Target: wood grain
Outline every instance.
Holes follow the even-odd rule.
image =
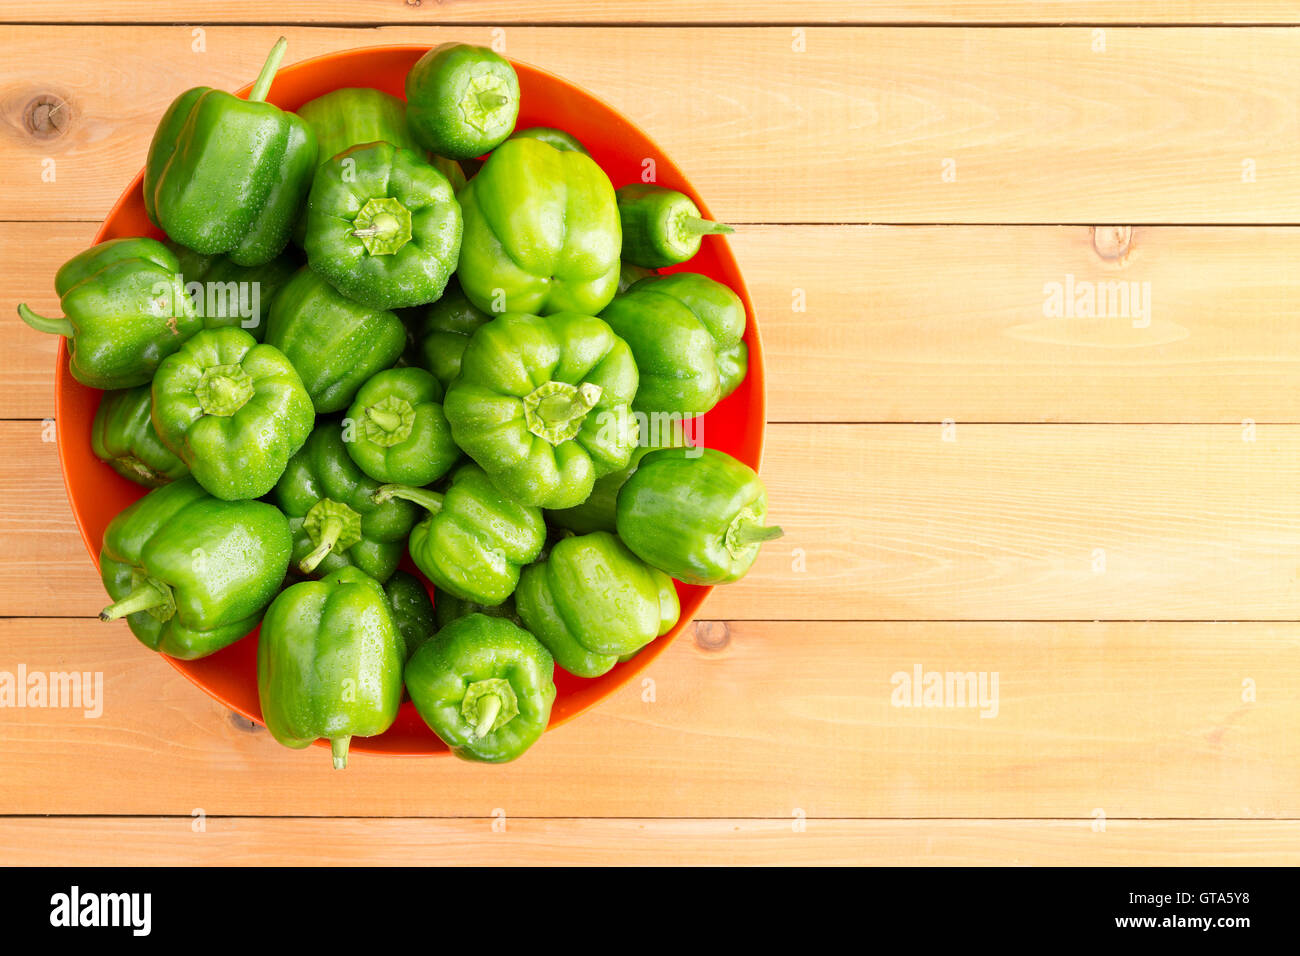
[[[747,865],[1004,866],[1052,865],[1115,866],[1286,866],[1300,862],[1300,824],[1295,821],[1209,822],[1181,821],[1109,821],[1104,832],[1078,821],[835,821],[807,820],[799,833],[786,821],[720,820],[519,820],[491,820],[332,819],[326,820],[208,818],[197,833],[194,819],[141,817],[126,819],[0,819],[0,865],[175,865],[233,866],[238,865],[322,866],[327,865],[516,865],[521,858],[548,865]]]
[[[1300,608],[1296,590],[1300,533],[1300,428],[1268,425],[1253,431],[1237,426],[1010,426],[957,424],[950,432],[939,426],[773,426],[765,469],[773,507],[771,520],[787,528],[788,536],[765,551],[741,591],[719,591],[709,610],[714,616],[751,618],[789,616],[846,619],[1295,619]]]
[[[509,27],[506,53],[558,73],[610,102],[647,130],[684,169],[717,216],[729,222],[1016,223],[1295,223],[1300,205],[1300,167],[1291,160],[1300,120],[1291,91],[1300,87],[1300,31],[1281,28],[1103,29],[1105,50],[1089,28],[809,28],[797,53],[789,28],[592,28]],[[490,28],[348,28],[209,27],[198,54],[190,26],[0,27],[0,44],[9,53],[0,69],[0,206],[12,220],[101,218],[143,161],[153,128],[171,98],[192,84],[237,88],[252,77],[277,35],[290,36],[290,61],[344,48],[385,43],[489,42]],[[47,139],[32,133],[27,117],[30,104],[51,98],[66,102],[61,131]],[[56,162],[56,182],[41,181],[49,159]]]
[[[62,264],[90,244],[100,224],[83,222],[19,223],[0,223],[0,247],[10,259],[12,266],[0,272],[0,349],[7,358],[0,376],[0,419],[53,419],[55,407],[54,367],[58,341],[55,336],[40,334],[24,325],[15,314],[16,303],[25,302],[40,314],[62,315],[54,288],[54,275]]]
[[[332,771],[324,750],[289,752],[192,686],[116,624],[12,619],[0,622],[0,672],[82,670],[104,674],[103,715],[88,719],[81,709],[4,709],[0,749],[0,814],[95,814],[332,815],[488,817],[499,807],[511,816],[652,817],[978,817],[1271,818],[1300,816],[1300,744],[1293,730],[1300,719],[1300,638],[1288,624],[829,623],[811,627],[779,622],[701,622],[671,646],[644,676],[577,720],[550,733],[518,763],[486,768],[446,758],[402,759],[356,753],[346,772]],[[898,680],[919,665],[923,671],[998,674],[996,707],[903,707],[895,697]]]
[[[1109,231],[1085,227],[891,226],[747,226],[731,239],[759,315],[766,357],[771,422],[839,421],[1118,422],[1300,422],[1300,272],[1300,230],[1287,227],[1139,227],[1120,248]],[[0,247],[9,249],[12,268],[0,275],[0,304],[27,300],[37,311],[58,312],[51,279],[58,266],[88,244],[97,228],[91,223],[0,223]],[[9,359],[0,370],[0,418],[52,417],[54,338],[36,334],[7,313],[0,325],[0,348]],[[1118,309],[1102,317],[1046,316],[1049,286],[1075,282],[1076,299],[1123,282],[1151,307],[1144,316]]]
[[[1300,560],[1300,425],[1259,426],[1252,432],[1239,426],[957,425],[948,442],[940,425],[772,425],[763,472],[771,500],[770,519],[786,528],[786,537],[769,545],[743,583],[714,591],[705,614],[721,619],[872,620],[1300,620],[1296,586]],[[0,423],[0,440],[13,454],[0,462],[0,605],[16,616],[59,613],[89,616],[101,608],[103,593],[68,512],[53,446],[40,422]]]
[[[225,0],[220,4],[188,9],[187,23],[200,11],[202,22],[273,23],[497,23],[504,22],[559,23],[595,22],[638,24],[855,23],[859,24],[978,23],[1239,23],[1295,23],[1297,8],[1286,0],[976,0],[897,0],[867,3],[844,0],[722,0],[659,0],[652,4],[637,0],[603,0],[595,10],[589,0],[370,0],[281,0],[273,5],[260,0]],[[0,22],[175,22],[182,12],[173,0],[120,0],[88,10],[79,0],[47,0],[26,8],[0,9]]]
[[[770,421],[1185,422],[1300,422],[1300,275],[1292,265],[1300,255],[1300,231],[1287,228],[1139,227],[1117,245],[1112,230],[1086,227],[928,226],[743,227],[731,240],[755,300],[766,352]],[[1107,299],[1098,316],[1050,315],[1052,292],[1070,285],[1080,306],[1092,295]],[[1140,299],[1150,303],[1143,316],[1134,308]],[[1130,293],[1130,310],[1125,313],[1122,293]]]

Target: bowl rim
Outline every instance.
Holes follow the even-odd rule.
[[[747,376],[755,376],[749,414],[752,418],[756,404],[758,428],[752,469],[760,473],[766,444],[767,406],[764,353],[754,305],[726,235],[711,237],[723,267],[736,277],[735,285],[727,284],[740,299],[746,312],[749,353]],[[545,733],[570,722],[612,696],[650,666],[693,623],[713,591],[714,586],[703,587],[696,608],[682,616],[668,633],[654,640],[632,659],[618,666],[618,674],[603,693],[558,715],[553,712]],[[513,68],[538,75],[600,105],[640,133],[662,159],[658,166],[667,166],[681,191],[690,196],[706,219],[714,216],[683,172],[654,138],[604,99],[554,73],[520,60],[507,57]],[[92,540],[80,509],[75,506],[65,448],[64,430],[56,424],[64,420],[65,376],[69,375],[67,339],[60,336],[55,359],[55,420],[60,473],[77,529],[97,571],[100,567],[98,544]],[[423,54],[433,47],[420,44],[383,44],[330,51],[282,66],[275,77],[308,70],[339,58],[387,53]],[[229,710],[265,727],[264,719],[200,679],[183,661],[158,654],[192,684]],[[123,190],[97,229],[91,245],[105,242],[111,224],[143,184],[143,166]],[[383,757],[422,758],[452,756],[449,749],[399,751],[372,749],[366,745],[373,738],[353,737],[351,752]],[[253,86],[251,82],[233,93],[245,99]],[[316,740],[314,746],[329,747],[327,740]]]

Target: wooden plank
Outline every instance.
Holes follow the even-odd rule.
[[[14,314],[15,303],[25,302],[39,313],[50,315],[62,314],[54,288],[54,275],[60,265],[91,243],[99,224],[83,222],[0,223],[0,247],[6,250],[12,264],[0,274],[0,305],[3,309],[0,325],[0,349],[7,358],[0,376],[0,418],[53,419],[55,406],[54,367],[58,340],[55,336],[40,334],[24,325]]]
[[[1295,384],[1300,378],[1300,275],[1292,266],[1300,257],[1300,230],[1288,227],[1138,227],[1120,255],[1111,231],[1086,227],[892,226],[747,226],[731,239],[755,302],[765,347],[771,421],[1149,422],[1300,422]],[[91,241],[94,223],[0,223],[0,245],[11,250],[10,267],[0,277],[0,304],[28,300],[39,311],[57,311],[51,280],[57,267]],[[0,348],[9,359],[0,370],[0,418],[45,418],[53,415],[52,365],[56,342],[10,319],[0,324]],[[1048,289],[1070,282],[1077,298],[1100,291],[1102,313],[1112,305],[1106,291],[1133,292],[1126,314],[1120,297],[1103,317],[1050,316]],[[1149,301],[1149,310],[1139,316],[1138,301]]]
[[[952,433],[937,425],[783,425],[770,425],[763,475],[769,488],[771,520],[786,528],[786,537],[768,545],[744,583],[715,590],[705,613],[720,619],[926,620],[1297,620],[1300,616],[1295,591],[1300,531],[1300,426],[1221,426],[957,425]],[[0,606],[16,616],[58,612],[90,617],[102,606],[103,594],[67,509],[54,446],[42,441],[41,423],[0,423],[0,442],[12,452],[0,466]]]
[[[0,544],[5,553],[0,556],[0,607],[5,615],[89,615],[96,612],[104,596],[98,574],[78,533],[63,484],[53,426],[44,422],[0,422],[0,433],[10,440],[9,453],[0,462]]]
[[[1295,222],[1300,203],[1300,168],[1291,160],[1300,114],[1284,91],[1300,87],[1300,31],[1288,29],[1174,28],[1061,28],[810,28],[795,42],[789,28],[507,28],[506,52],[564,76],[604,98],[648,130],[683,167],[718,217],[733,222],[945,222],[1108,223]],[[195,83],[235,89],[250,79],[281,27],[206,27],[204,53],[194,53],[191,26],[48,27],[0,26],[0,42],[9,55],[0,70],[7,134],[0,138],[0,203],[9,218],[39,220],[101,216],[142,164],[153,127],[172,96]],[[492,40],[490,27],[399,28],[289,28],[291,60],[367,44]],[[47,139],[29,130],[27,107],[50,96],[66,102],[63,131]],[[49,159],[56,161],[57,182],[41,181]]]
[[[764,472],[770,493],[770,520],[787,528],[788,536],[765,550],[741,590],[719,590],[708,613],[725,618],[816,617],[826,619],[1192,619],[1294,619],[1300,610],[1295,591],[1300,535],[1300,430],[1293,426],[1018,426],[957,424],[953,426],[772,426]]]
[[[783,0],[662,0],[650,5],[639,0],[604,0],[596,11],[588,0],[473,0],[439,0],[434,4],[415,0],[284,0],[271,6],[260,0],[231,0],[199,9],[170,0],[121,0],[89,10],[77,0],[46,0],[38,6],[0,10],[0,22],[105,23],[195,22],[195,13],[202,13],[200,22],[267,23],[487,23],[510,22],[547,23],[668,23],[741,24],[764,23],[805,24],[1033,23],[1054,24],[1083,23],[1295,23],[1296,7],[1285,0],[1054,0],[895,0],[888,2],[853,3],[842,0],[802,0],[796,5]]]
[[[724,820],[413,820],[347,819],[311,820],[208,818],[197,833],[193,819],[129,818],[0,819],[0,863],[7,865],[102,866],[369,865],[832,865],[923,866],[1086,865],[1234,866],[1295,865],[1300,859],[1300,824],[1294,821],[1212,822],[1164,821],[1110,821],[1103,833],[1080,821],[806,821],[798,832],[786,821]]]
[[[1300,378],[1300,278],[1292,265],[1300,255],[1300,231],[1284,228],[1140,227],[1117,238],[1113,230],[1084,227],[877,226],[745,227],[732,240],[755,301],[766,352],[771,421],[1188,422],[1299,421],[1295,384]],[[1080,308],[1096,297],[1095,316],[1055,308],[1068,287]]]
[[[1300,641],[1291,625],[1245,624],[852,623],[698,622],[638,680],[546,738],[522,760],[503,767],[482,767],[444,758],[402,760],[357,753],[346,772],[332,771],[324,750],[288,751],[205,695],[132,640],[125,627],[98,621],[0,620],[0,672],[80,670],[103,673],[102,714],[88,719],[83,708],[0,709],[0,814],[141,814],[278,815],[490,816],[498,807],[512,817],[879,817],[1248,818],[1300,816],[1300,695]],[[918,665],[925,672],[986,673],[985,706],[905,707],[897,689]]]

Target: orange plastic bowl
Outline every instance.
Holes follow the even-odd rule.
[[[640,180],[646,159],[654,160],[658,183],[688,193],[708,216],[707,208],[678,168],[644,132],[607,104],[559,77],[516,61],[521,93],[518,127],[547,126],[568,131],[585,144],[616,187]],[[63,474],[74,515],[91,556],[97,563],[104,529],[114,515],[146,492],[118,475],[91,452],[91,426],[102,393],[78,383],[68,371],[66,350],[61,344],[56,362],[58,441]],[[727,284],[741,297],[747,311],[748,376],[739,388],[698,422],[696,443],[724,450],[757,469],[761,458],[765,421],[763,358],[752,304],[726,241],[713,236],[685,267]],[[364,84],[402,97],[406,73],[427,48],[416,46],[387,46],[355,49],[302,61],[279,70],[268,99],[282,108],[295,109],[307,101],[337,88]],[[597,679],[580,679],[556,669],[557,696],[550,722],[551,728],[568,721],[625,685],[657,658],[698,612],[711,588],[677,584],[683,612],[678,626],[630,660]],[[261,722],[256,680],[256,633],[212,656],[198,661],[168,660],[174,667],[211,696],[247,718]],[[447,754],[447,748],[424,724],[408,699],[391,729],[377,738],[353,738],[351,751],[406,755]],[[144,235],[162,238],[162,233],[147,220],[143,204],[141,171],[119,199],[96,236],[96,243],[115,238]]]

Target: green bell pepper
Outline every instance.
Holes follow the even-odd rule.
[[[152,140],[143,177],[146,214],[176,242],[204,254],[226,253],[238,265],[256,265],[274,259],[285,247],[316,168],[317,146],[314,134],[303,120],[264,101],[288,43],[283,37],[274,46],[246,101],[225,92],[201,86],[182,93],[165,112]]]
[[[549,525],[582,534],[598,531],[614,532],[616,528],[616,504],[619,491],[634,472],[645,455],[660,448],[682,447],[687,444],[681,421],[674,421],[665,427],[661,426],[663,434],[642,437],[643,441],[654,438],[650,443],[639,445],[634,451],[627,466],[596,479],[590,496],[583,502],[571,508],[546,511],[545,516]]]
[[[150,385],[143,385],[135,388],[108,392],[103,395],[92,424],[91,447],[96,456],[110,465],[118,474],[144,487],[155,488],[183,477],[189,473],[188,467],[160,439],[151,421],[152,398]]]
[[[736,389],[747,373],[748,351],[743,339],[746,322],[745,310],[738,296],[728,287],[700,274],[684,272],[642,279],[612,302],[600,315],[631,348],[641,375],[634,406],[638,411],[678,413],[689,415],[703,414]]]
[[[458,193],[464,187],[468,180],[461,163],[443,156],[433,155],[428,157],[428,161],[447,179],[452,188],[454,193]]]
[[[474,613],[479,613],[492,617],[501,617],[521,627],[523,624],[517,613],[515,600],[513,594],[499,605],[486,605],[476,602],[463,600],[448,592],[435,588],[435,601],[434,606],[437,628],[441,629],[456,620]]]
[[[685,262],[697,253],[704,235],[733,233],[733,227],[702,218],[699,208],[689,197],[678,191],[651,184],[639,183],[621,187],[615,191],[622,230],[622,258],[626,261],[646,268],[660,268]]]
[[[613,187],[600,167],[584,153],[558,150],[536,139],[524,138],[503,142],[459,194],[465,223],[457,275],[467,296],[480,309],[489,313],[518,312],[545,314],[568,311],[594,315],[607,305],[616,293],[620,267],[621,234]]]
[[[427,51],[409,71],[405,83],[408,117],[411,130],[419,141],[433,153],[456,160],[473,159],[494,149],[513,131],[520,103],[518,79],[510,63],[490,49],[459,43],[444,43]]]
[[[398,148],[418,151],[422,148],[411,133],[408,124],[405,103],[399,97],[368,87],[338,88],[306,102],[295,111],[312,128],[318,143],[318,160],[322,164],[353,146],[378,142],[386,142]]]
[[[457,263],[462,233],[461,211],[448,178],[414,152],[380,142],[351,147],[320,166],[314,178],[308,202],[304,245],[311,268],[348,297],[374,310],[419,306],[438,299]]]
[[[454,442],[442,407],[443,389],[434,376],[422,368],[406,367],[385,370],[375,374],[360,389],[344,420],[345,446],[350,457],[367,475],[381,482],[424,486],[445,475],[462,455]]]
[[[454,278],[438,301],[429,306],[417,338],[417,361],[436,377],[445,390],[460,372],[461,360],[469,339],[477,329],[491,320],[492,316],[476,308],[467,298]]]
[[[529,566],[523,572],[516,595],[517,610],[529,631],[548,648],[559,666],[578,677],[597,677],[612,669],[623,655],[631,654],[670,630],[677,622],[681,609],[675,588],[668,575],[644,563],[609,532],[598,531],[586,535],[563,538],[554,545],[545,560]]]
[[[554,664],[550,654],[530,633],[503,619],[473,613],[444,627],[434,638],[419,647],[406,666],[406,686],[419,715],[458,758],[499,764],[518,758],[542,735],[548,723],[556,692],[553,677]]]
[[[426,508],[429,513],[411,532],[408,550],[417,567],[439,588],[462,599],[488,605],[499,605],[515,590],[522,566],[536,559],[545,543],[545,525],[540,509],[524,505],[504,495],[479,467],[467,463],[454,471],[445,493],[393,484],[381,486],[372,497],[376,503],[391,503],[391,499],[404,499]]]
[[[587,155],[591,155],[584,145],[575,137],[564,131],[548,127],[533,127],[522,130],[516,130],[508,139],[529,138],[536,139],[559,150],[575,151]]]
[[[291,543],[286,519],[273,505],[255,501],[224,501],[208,495],[195,481],[186,477],[150,492],[118,514],[107,526],[100,556],[101,578],[113,603],[100,612],[104,621],[126,617],[133,634],[149,648],[185,661],[205,657],[239,640],[256,627],[264,611],[281,586],[288,565]]]
[[[401,321],[393,312],[367,308],[345,297],[309,268],[302,268],[280,292],[271,307],[266,342],[283,351],[300,375],[318,414],[339,411],[348,406],[363,383],[375,373],[394,364],[404,349],[407,334]]]
[[[259,640],[257,660],[259,701],[267,728],[278,742],[293,749],[303,749],[319,737],[330,740],[334,769],[345,769],[352,736],[370,737],[385,732],[395,721],[402,695],[403,643],[383,588],[373,579],[352,567],[340,569],[320,580],[296,583],[282,592],[266,611]]]
[[[296,111],[312,128],[318,140],[318,162],[323,164],[351,147],[376,142],[387,142],[401,149],[410,149],[424,156],[424,150],[411,133],[407,122],[405,101],[371,87],[337,89],[311,100]],[[431,162],[449,181],[454,191],[458,191],[467,181],[459,162],[441,157],[432,157]],[[307,215],[299,215],[294,228],[293,240],[300,248],[305,243]]]
[[[559,313],[544,317],[508,313],[492,320],[474,333],[463,354],[460,376],[450,385],[443,405],[456,442],[505,491],[527,505],[556,509],[576,506],[589,496],[596,478],[626,466],[637,443],[638,425],[628,406],[637,389],[637,368],[628,346],[600,319],[574,313]]]
[[[275,490],[275,499],[288,518],[294,538],[293,560],[300,572],[325,574],[352,564],[382,583],[388,580],[399,563],[405,542],[418,513],[414,507],[405,500],[376,504],[371,497],[381,487],[361,471],[348,455],[340,423],[326,420],[316,427],[299,453],[290,460]]]
[[[299,268],[298,264],[286,254],[256,266],[240,266],[224,255],[204,255],[174,243],[167,244],[176,257],[185,287],[205,328],[237,326],[261,341],[265,338],[266,322],[273,299]]]
[[[407,660],[419,646],[432,636],[440,626],[437,622],[434,605],[423,582],[405,571],[396,570],[384,585],[392,614],[403,642],[404,650],[403,661]]]
[[[761,543],[782,536],[782,528],[763,525],[767,507],[766,489],[754,470],[731,456],[715,449],[664,449],[646,455],[620,492],[617,504],[617,532],[627,546],[641,559],[686,584],[711,585],[733,582],[744,576],[756,560]]]
[[[154,379],[152,421],[162,441],[186,463],[196,480],[211,494],[227,500],[261,497],[274,487],[290,458],[298,451],[312,430],[314,418],[310,399],[298,375],[286,356],[273,346],[261,344],[240,328],[226,327],[198,332],[161,364]]]
[[[620,264],[620,270],[617,293],[621,295],[642,279],[658,274],[653,270],[636,265],[622,260]]]
[[[158,241],[146,238],[114,239],[91,247],[66,262],[57,272],[54,284],[66,317],[49,318],[36,314],[25,303],[18,306],[19,317],[35,330],[67,337],[71,372],[78,381],[93,388],[120,390],[148,383],[161,362],[203,326],[184,291],[176,256]]]

